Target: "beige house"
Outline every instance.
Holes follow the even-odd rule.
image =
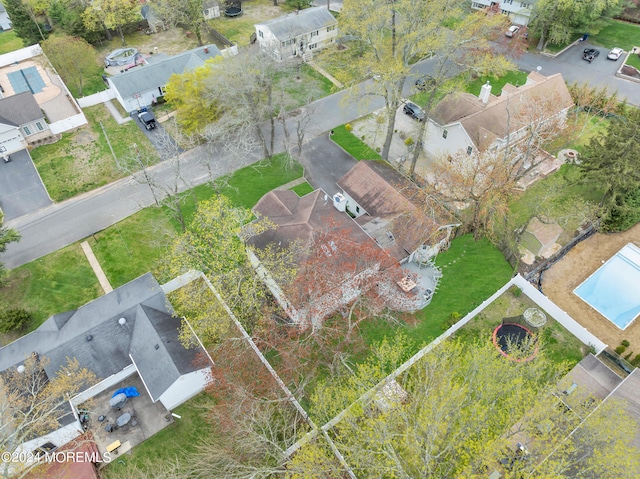
[[[30,144],[42,139],[52,136],[51,132],[42,112],[32,93],[24,92],[15,95],[0,99],[0,156],[6,156],[26,148]]]
[[[493,148],[500,149],[515,144],[525,136],[529,126],[534,122],[539,124],[550,121],[563,121],[568,111],[574,104],[561,73],[545,77],[537,72],[531,72],[528,76],[525,84],[521,86],[506,84],[497,97],[493,94],[489,83],[483,86],[479,96],[466,93],[451,94],[443,99],[433,110],[428,121],[425,135],[424,148],[430,157],[453,155],[462,153],[471,154]]]

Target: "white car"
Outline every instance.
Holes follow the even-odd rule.
[[[507,31],[505,34],[506,37],[514,37],[520,29],[520,27],[516,25],[512,25]]]
[[[614,48],[608,53],[607,58],[611,60],[617,61],[624,52],[623,49],[617,47],[615,48]]]

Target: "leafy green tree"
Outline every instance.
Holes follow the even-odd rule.
[[[587,149],[581,159],[580,167],[586,180],[603,189],[604,193],[600,202],[605,208],[604,225],[609,229],[617,229],[623,224],[629,224],[629,218],[637,218],[637,213],[632,206],[637,200],[638,191],[640,187],[640,110],[635,108],[628,108],[624,117],[612,119],[606,131],[597,135],[591,139]]]
[[[429,58],[435,61],[433,78],[429,86],[428,99],[421,104],[427,116],[438,96],[462,85],[448,82],[451,77],[461,73],[483,74],[489,72],[498,75],[512,68],[511,64],[495,50],[495,45],[488,40],[503,34],[507,24],[506,17],[499,15],[488,15],[485,11],[469,12],[467,0],[456,0],[445,2],[437,0],[397,0],[381,2],[376,0],[346,0],[341,13],[340,24],[341,33],[355,37],[354,48],[358,55],[348,59],[358,71],[373,74],[377,81],[365,95],[378,95],[385,99],[387,131],[381,156],[387,160],[395,126],[395,117],[402,98],[402,89],[414,63]],[[410,167],[410,174],[413,175],[420,148],[416,148]],[[424,136],[424,126],[418,134],[419,139]]]
[[[538,0],[533,6],[532,20],[529,25],[530,31],[539,37],[538,50],[544,49],[548,43],[557,44],[570,43],[576,33],[584,33],[595,34],[615,16],[622,11],[623,3],[619,0],[596,0],[585,2],[578,0]]]
[[[48,34],[42,30],[41,26],[37,20],[35,12],[29,4],[22,0],[5,0],[4,5],[11,20],[16,35],[22,39],[24,46],[30,46],[46,39]]]
[[[0,331],[6,333],[13,331],[21,331],[31,319],[31,315],[28,311],[21,309],[8,309],[0,312]]]
[[[20,239],[20,235],[14,230],[3,226],[3,222],[4,216],[0,210],[0,253],[6,252],[6,248],[9,243],[18,241]],[[0,286],[2,285],[7,273],[3,264],[0,261]]]
[[[126,45],[123,28],[127,25],[140,19],[140,4],[135,0],[93,0],[86,9],[83,14],[83,20],[87,28],[91,30],[97,31],[104,28],[116,30],[121,39],[123,47]]]
[[[289,5],[299,11],[305,8],[309,7],[311,2],[308,0],[286,0],[288,5]]]
[[[62,77],[66,84],[70,86],[78,97],[82,96],[84,87],[91,76],[99,76],[101,72],[101,68],[96,59],[96,51],[90,44],[83,39],[66,36],[55,36],[45,41],[42,45],[43,50],[56,70]]]

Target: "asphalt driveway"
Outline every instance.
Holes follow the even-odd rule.
[[[322,188],[327,194],[331,195],[340,191],[336,183],[345,174],[356,164],[356,160],[333,142],[329,137],[329,133],[324,133],[303,145],[302,157],[301,162],[305,169],[305,176],[308,182],[315,188]]]
[[[5,215],[5,220],[10,220],[38,210],[53,203],[52,202],[27,150],[23,150],[10,155],[12,161],[8,163],[0,162],[0,205]]]
[[[165,128],[157,120],[155,129],[151,130],[147,130],[143,123],[138,119],[137,112],[132,112],[131,116],[134,122],[143,133],[147,137],[154,148],[158,153],[161,159],[165,160],[175,155],[175,151],[183,152],[183,149],[179,147],[173,138],[169,134]]]
[[[587,42],[580,42],[573,46],[558,57],[567,67],[575,69],[576,72],[583,72],[584,76],[584,80],[588,80],[590,75],[595,73],[604,74],[615,75],[615,72],[621,67],[624,58],[624,54],[618,61],[607,60],[607,55],[610,51],[604,47],[591,45]],[[583,53],[586,48],[594,48],[600,52],[599,56],[594,59],[591,63],[582,59]]]

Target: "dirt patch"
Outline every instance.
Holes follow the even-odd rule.
[[[79,131],[75,133],[74,139],[75,143],[80,145],[91,144],[98,139],[98,134],[93,131],[88,129],[84,129]]]
[[[613,348],[619,345],[624,338],[632,344],[626,351],[634,351],[634,355],[640,352],[640,321],[636,321],[622,331],[588,305],[573,293],[574,289],[626,244],[630,242],[640,246],[640,223],[624,233],[606,234],[598,233],[577,245],[561,260],[544,273],[543,292],[574,319],[593,334]]]

